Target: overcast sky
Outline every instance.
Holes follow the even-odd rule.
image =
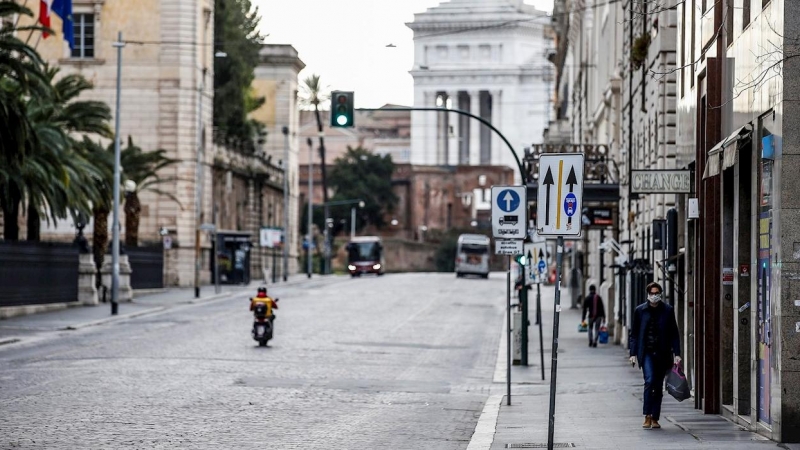
[[[259,7],[263,34],[269,34],[265,42],[276,44],[293,44],[307,67],[301,74],[301,81],[307,74],[316,73],[321,75],[323,84],[333,90],[355,90],[356,107],[376,107],[391,103],[411,106],[413,102],[413,79],[408,73],[413,64],[413,32],[404,24],[413,20],[413,15],[440,4],[441,0],[251,0]],[[551,11],[553,0],[525,0],[541,10]],[[386,48],[391,43],[397,48]]]

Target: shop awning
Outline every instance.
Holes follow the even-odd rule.
[[[749,142],[752,131],[746,126],[744,126],[735,131],[723,144],[723,156],[722,171],[735,165],[738,159],[738,151],[739,147]]]
[[[751,131],[747,125],[739,128],[726,138],[722,140],[709,150],[706,165],[703,176],[703,180],[719,174],[721,170],[720,165],[720,156],[723,156],[722,170],[732,167],[736,163],[738,151],[738,145],[732,145],[749,138]]]

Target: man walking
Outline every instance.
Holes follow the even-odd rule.
[[[588,327],[589,347],[597,347],[597,343],[599,335],[599,329],[605,318],[605,313],[602,299],[596,292],[596,285],[591,285],[589,289],[589,295],[584,299],[583,304],[582,322],[585,322],[588,314]]]
[[[650,283],[646,288],[648,301],[635,309],[629,338],[630,350],[630,361],[633,366],[638,361],[644,377],[644,390],[643,413],[645,417],[643,428],[648,429],[657,429],[661,428],[659,423],[665,376],[673,364],[679,364],[681,360],[680,353],[680,338],[673,307],[662,302],[662,287],[657,283]]]

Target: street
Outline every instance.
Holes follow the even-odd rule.
[[[283,449],[466,449],[491,387],[505,305],[505,274],[492,274],[489,280],[458,279],[452,274],[391,274],[383,277],[331,278],[293,286],[270,288],[270,295],[280,297],[275,338],[266,349],[250,338],[252,319],[245,294],[194,305],[186,305],[151,314],[79,330],[59,332],[43,339],[0,346],[0,448],[260,448]]]

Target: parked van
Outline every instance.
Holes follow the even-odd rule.
[[[475,234],[463,234],[458,237],[456,253],[455,270],[457,277],[461,277],[468,274],[478,275],[488,279],[489,271],[490,247],[491,241],[487,236]]]

